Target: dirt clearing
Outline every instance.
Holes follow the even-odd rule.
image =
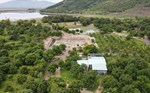
[[[45,40],[44,41],[44,48],[47,49],[51,48],[55,45],[65,44],[66,45],[66,49],[62,55],[57,56],[57,58],[61,59],[65,59],[69,54],[68,55],[68,51],[70,51],[74,48],[78,48],[82,47],[82,48],[87,44],[93,44],[97,46],[97,44],[92,42],[92,39],[96,39],[92,37],[89,37],[91,36],[80,34],[82,35],[76,35],[65,33],[64,32],[61,38],[55,37],[50,37]]]

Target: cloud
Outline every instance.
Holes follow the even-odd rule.
[[[12,0],[0,0],[0,3],[5,3],[9,1],[14,1]]]

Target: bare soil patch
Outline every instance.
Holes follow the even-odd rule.
[[[147,36],[144,36],[144,41],[146,45],[150,45],[150,41]]]
[[[84,93],[94,93],[90,91],[89,91],[85,89],[84,89],[79,92]]]
[[[92,39],[96,39],[91,37],[90,36],[81,34],[82,35],[76,35],[65,33],[62,34],[64,35],[60,38],[56,37],[50,37],[45,40],[44,41],[44,48],[47,49],[51,48],[55,45],[65,44],[66,46],[66,51],[63,51],[65,52],[61,55],[55,57],[58,59],[64,59],[69,55],[68,52],[69,51],[70,51],[74,48],[78,48],[83,47],[87,44],[93,44],[97,46],[99,46],[97,44],[92,42]]]

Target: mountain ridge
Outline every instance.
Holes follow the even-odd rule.
[[[46,1],[42,1],[32,0],[12,0],[14,1],[9,1],[5,3],[1,3],[0,6],[0,8],[45,8],[49,6],[53,5],[56,3]]]
[[[61,13],[88,13],[103,14],[116,13],[120,13],[124,12],[133,8],[144,7],[148,7],[150,10],[150,0],[65,0],[57,4],[46,8],[47,9],[41,10],[44,12]]]

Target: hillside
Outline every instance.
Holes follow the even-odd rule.
[[[126,12],[124,11],[129,10],[133,8],[146,7],[150,8],[150,0],[65,0],[53,6],[51,6],[41,11],[47,12],[64,13],[89,13],[104,14],[113,13],[117,13]]]
[[[49,6],[54,5],[54,3],[45,1],[29,0],[12,0],[14,1],[5,2],[7,3],[2,3],[0,4],[0,8],[45,8]]]

